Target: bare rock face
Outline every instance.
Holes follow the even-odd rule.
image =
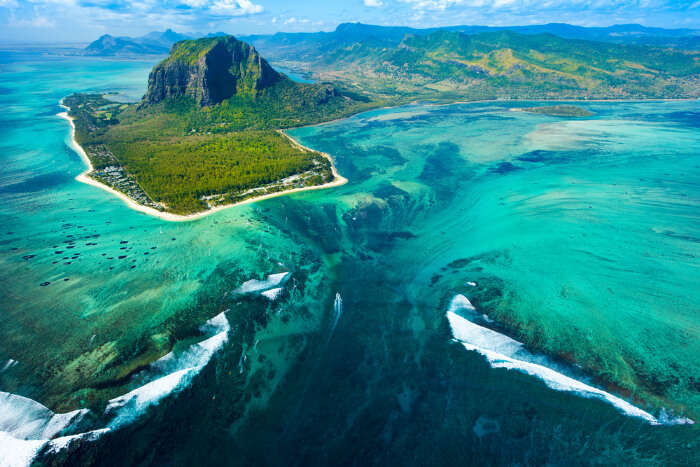
[[[149,77],[148,89],[144,99],[144,104],[154,104],[171,97],[190,96],[201,106],[209,106],[217,104],[237,94],[254,96],[260,91],[285,78],[274,70],[258,53],[253,46],[237,40],[232,36],[181,41],[175,44],[171,50],[169,57],[155,67]]]

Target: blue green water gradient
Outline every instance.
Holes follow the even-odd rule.
[[[526,351],[571,376],[622,398],[659,419],[700,416],[700,115],[698,102],[578,103],[596,115],[579,120],[511,111],[509,103],[477,103],[446,106],[417,105],[372,111],[339,122],[289,131],[301,143],[330,154],[349,183],[338,188],[296,194],[223,211],[190,223],[170,223],[133,211],[107,193],[73,180],[84,165],[68,144],[68,122],[57,117],[59,99],[74,91],[116,91],[133,100],[143,94],[152,63],[102,60],[8,51],[0,53],[0,220],[0,390],[33,399],[60,413],[83,408],[91,414],[86,427],[105,427],[110,401],[138,388],[169,360],[185,361],[209,334],[200,329],[207,320],[224,315],[230,327],[220,348],[203,360],[185,387],[163,393],[156,404],[132,413],[129,423],[59,451],[39,453],[39,461],[93,465],[218,463],[295,464],[361,463],[506,464],[580,463],[685,464],[698,462],[698,425],[654,426],[604,401],[550,388],[541,378],[499,366],[456,342],[446,314],[455,296],[462,295],[475,307],[464,315],[480,326],[522,342]]]

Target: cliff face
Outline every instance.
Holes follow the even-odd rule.
[[[155,67],[150,74],[148,89],[143,101],[148,104],[155,104],[169,97],[190,96],[201,106],[215,105],[235,94],[253,95],[283,79],[288,79],[275,71],[258,53],[255,48],[230,36],[177,42],[173,47],[169,57]]]

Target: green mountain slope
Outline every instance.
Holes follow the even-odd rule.
[[[355,84],[359,88],[371,90],[381,95],[393,94],[418,96],[426,98],[553,98],[683,98],[700,96],[700,52],[566,39],[548,34],[524,35],[506,31],[470,35],[448,31],[438,31],[428,35],[409,35],[396,47],[388,47],[372,42],[360,42],[327,51],[308,64],[321,78]]]
[[[669,29],[645,27],[637,24],[616,25],[607,27],[587,27],[558,23],[522,26],[478,26],[462,25],[421,29],[397,26],[381,26],[358,23],[342,23],[334,31],[309,33],[278,33],[271,35],[257,35],[247,36],[242,39],[252,44],[271,60],[303,60],[322,51],[359,42],[381,42],[388,46],[397,46],[407,34],[420,35],[428,35],[438,31],[459,32],[472,35],[490,32],[509,31],[520,34],[550,34],[566,39],[575,39],[623,44],[652,45],[662,47],[674,47],[682,49],[699,49],[700,31],[691,29]]]

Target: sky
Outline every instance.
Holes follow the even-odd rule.
[[[339,24],[345,22],[422,27],[454,25],[521,25],[563,22],[585,26],[603,26],[628,23],[671,28],[700,28],[700,0],[412,0],[0,0],[0,42],[89,42],[106,33],[119,36],[137,36],[156,30],[172,29],[184,33],[224,32],[236,35],[261,33],[333,30]]]

